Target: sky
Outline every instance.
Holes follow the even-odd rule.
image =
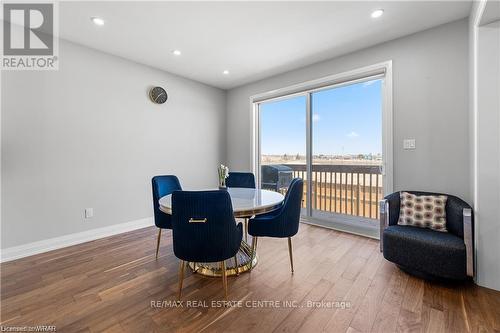
[[[313,155],[364,154],[376,154],[382,152],[382,109],[381,80],[374,80],[312,93],[313,133]],[[305,155],[306,149],[306,96],[300,96],[273,102],[262,103],[260,107],[261,131],[261,151],[263,155],[294,155],[298,154]]]

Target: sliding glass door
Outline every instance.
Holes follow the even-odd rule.
[[[296,176],[307,180],[306,169],[306,120],[307,96],[303,95],[297,96],[270,101],[259,104],[260,134],[260,162],[260,175],[259,179],[261,188],[285,193],[291,180]],[[306,208],[307,186],[304,186],[303,207]]]
[[[312,118],[312,198],[312,216],[327,219],[336,219],[345,220],[349,217],[357,217],[359,221],[366,219],[376,219],[378,214],[378,201],[382,198],[383,186],[381,173],[382,167],[382,107],[381,80],[377,79],[364,82],[326,89],[311,94]]]
[[[385,174],[386,157],[384,153],[392,150],[390,117],[385,110],[390,110],[386,100],[388,91],[385,80],[385,72],[313,88],[291,95],[285,94],[273,99],[263,99],[255,104],[257,129],[256,152],[256,171],[261,187],[285,193],[292,178],[299,177],[305,180],[302,212],[307,221],[322,221],[327,223],[375,227],[379,208],[378,203],[385,193],[384,184],[392,184],[386,180],[393,175]],[[384,135],[384,129],[390,131]]]

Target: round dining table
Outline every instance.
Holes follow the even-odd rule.
[[[277,210],[283,202],[284,196],[280,193],[268,190],[247,188],[238,188],[234,187],[226,189],[230,196],[235,218],[248,218]],[[247,240],[243,239],[238,253],[236,262],[231,258],[226,261],[226,275],[238,275],[243,272],[249,271],[257,264],[258,260],[257,253],[253,253],[252,246],[248,244]],[[194,272],[202,275],[214,277],[220,277],[222,274],[219,263],[189,263],[189,265]],[[172,194],[160,198],[159,203],[159,207],[161,211],[167,214],[172,214]]]

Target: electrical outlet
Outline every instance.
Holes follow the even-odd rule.
[[[404,139],[403,144],[403,148],[406,150],[411,150],[416,149],[416,140],[414,139]]]
[[[84,212],[84,215],[86,219],[92,218],[94,213],[93,210],[93,208],[86,208]]]

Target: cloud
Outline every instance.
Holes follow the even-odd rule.
[[[371,85],[375,83],[377,80],[370,80],[372,81],[367,81],[363,83],[363,87],[366,87]]]
[[[347,137],[351,138],[355,138],[360,136],[359,135],[357,132],[353,131],[351,131],[348,135],[347,133]]]

